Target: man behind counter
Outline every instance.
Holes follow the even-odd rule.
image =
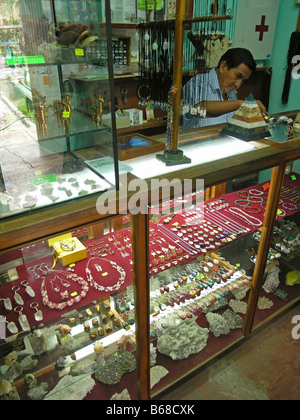
[[[191,78],[183,88],[183,99],[184,105],[188,105],[195,108],[206,108],[206,118],[188,113],[183,116],[183,129],[195,128],[223,123],[227,123],[244,101],[237,98],[237,89],[240,88],[244,81],[249,79],[251,75],[256,69],[256,63],[250,51],[242,48],[231,48],[221,57],[217,69],[213,68],[209,73],[199,74]],[[266,107],[257,99],[258,106],[263,115],[267,112]]]

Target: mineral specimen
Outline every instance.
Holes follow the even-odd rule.
[[[240,315],[236,314],[230,310],[229,309],[223,313],[223,317],[227,322],[230,329],[238,329],[243,327],[243,319]]]
[[[170,372],[162,366],[157,365],[157,366],[152,367],[150,371],[150,377],[151,389],[164,377]]]
[[[229,305],[233,310],[235,313],[239,313],[246,314],[247,308],[247,304],[248,303],[237,300],[231,299],[229,303]]]
[[[73,377],[69,375],[67,375],[61,379],[53,390],[48,394],[44,398],[44,400],[59,400],[57,401],[66,400],[70,400],[74,401],[81,400],[94,388],[95,382],[90,376],[85,375]]]
[[[20,400],[20,398],[16,389],[16,387],[13,387],[9,381],[5,380],[1,380],[0,385],[0,401],[13,400]]]
[[[4,364],[11,367],[13,364],[17,362],[18,356],[17,352],[15,351],[13,351],[7,355],[4,359]]]
[[[136,369],[136,360],[133,354],[129,352],[127,352],[121,355],[119,353],[115,353],[106,359],[106,364],[99,371],[95,373],[95,378],[104,384],[111,385],[119,383],[122,378],[124,374],[132,372]]]
[[[122,392],[118,394],[119,393],[114,394],[110,399],[111,400],[131,400],[130,394],[129,393],[126,387]]]
[[[213,313],[209,313],[205,316],[209,324],[210,330],[214,335],[215,337],[219,337],[221,335],[225,335],[229,334],[230,331],[229,326],[225,318],[218,314]]]
[[[265,297],[260,297],[258,301],[258,309],[268,309],[272,307],[273,305],[273,301],[272,301]]]
[[[161,354],[165,354],[169,356],[174,360],[179,360],[188,358],[191,354],[198,353],[206,347],[208,338],[209,330],[206,328],[202,328],[196,323],[195,318],[184,321],[178,328],[171,329],[165,334],[161,335],[158,339],[157,344],[157,348]]]

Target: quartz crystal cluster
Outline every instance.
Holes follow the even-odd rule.
[[[174,360],[179,360],[188,358],[192,354],[198,353],[206,347],[209,333],[209,330],[206,328],[202,328],[196,323],[195,319],[190,319],[181,324],[178,328],[171,329],[169,332],[163,335],[158,338],[157,347],[160,353],[170,356]]]

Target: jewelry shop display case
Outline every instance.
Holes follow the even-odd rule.
[[[103,11],[110,2],[90,1],[91,10],[80,10],[78,1],[40,1],[19,1],[24,33],[24,61],[6,61],[11,71],[16,73],[20,64],[27,66],[30,78],[36,125],[23,129],[23,137],[8,137],[10,127],[2,131],[1,180],[0,256],[1,260],[0,313],[1,324],[0,359],[1,399],[135,399],[148,400],[159,397],[164,391],[250,335],[253,330],[299,301],[299,285],[284,275],[297,268],[299,189],[299,174],[286,171],[289,164],[300,157],[300,139],[296,137],[283,143],[265,139],[248,143],[220,134],[221,127],[180,133],[180,147],[192,162],[168,167],[154,153],[127,160],[123,166],[117,161],[114,134],[101,125],[102,112],[112,101],[113,78],[109,63],[101,61],[104,39],[109,45],[109,35],[105,29]],[[216,197],[209,195],[210,188],[238,177],[260,172],[272,168],[270,181]],[[101,82],[93,97],[86,98],[86,92],[72,88],[72,76],[87,66],[92,75],[104,72],[109,79]],[[181,191],[159,189],[153,204],[151,180],[168,181],[177,180]],[[99,211],[99,201],[116,187],[114,211]],[[129,187],[130,180],[147,186],[145,200],[141,203]],[[103,157],[101,143],[111,141],[114,154]],[[120,183],[128,192],[125,201],[118,187]],[[48,37],[52,23],[56,28],[54,40]],[[166,141],[165,136],[155,136],[154,140]],[[76,38],[66,42],[65,35]],[[183,189],[188,179],[189,190]],[[105,20],[109,27],[109,12]],[[261,301],[266,309],[260,310]]]
[[[299,257],[299,174],[290,171],[291,161],[299,158],[299,140],[296,133],[289,143],[279,144],[269,139],[246,143],[237,139],[216,135],[217,128],[199,130],[203,136],[197,143],[193,131],[180,133],[179,142],[184,153],[192,158],[192,164],[169,167],[164,167],[155,162],[156,156],[147,156],[147,171],[142,157],[128,163],[133,166],[133,174],[144,179],[150,185],[154,177],[169,181],[181,179],[183,188],[170,201],[162,196],[159,204],[151,212],[150,217],[139,222],[148,226],[148,237],[139,239],[139,248],[149,246],[149,276],[144,278],[148,291],[148,307],[150,318],[143,311],[139,318],[142,333],[147,331],[149,353],[144,369],[151,372],[149,379],[149,398],[160,398],[170,388],[207,363],[247,337],[254,331],[299,301],[299,279],[296,274]],[[271,179],[240,190],[212,197],[209,192],[220,182],[227,182],[236,176],[243,176],[258,172],[273,167]],[[184,180],[195,180],[194,188],[184,194]],[[198,179],[204,179],[204,188],[199,188]]]
[[[131,227],[122,207],[117,208],[118,219],[97,213],[95,197],[79,201],[75,207],[71,203],[1,222],[1,259],[8,268],[2,272],[1,301],[1,315],[6,321],[8,338],[1,343],[1,373],[7,375],[19,375],[12,381],[16,388],[7,392],[18,392],[17,398],[29,398],[54,389],[64,373],[62,388],[46,398],[60,398],[67,386],[74,391],[74,382],[66,382],[72,375],[66,370],[82,365],[85,373],[75,380],[75,388],[90,391],[85,398],[108,399],[126,389],[132,399],[153,399],[172,385],[249,335],[252,330],[299,300],[299,285],[288,287],[281,278],[279,297],[272,293],[272,298],[262,289],[267,261],[283,257],[284,246],[279,248],[278,230],[273,235],[274,223],[285,223],[283,216],[297,217],[298,203],[298,173],[285,174],[287,163],[299,157],[299,139],[280,144],[267,140],[249,144],[236,139],[221,137],[208,138],[205,130],[201,142],[186,143],[187,151],[199,152],[202,148],[202,163],[170,168],[161,163],[153,164],[155,156],[136,158],[131,175],[136,179],[151,184],[147,171],[138,179],[139,161],[145,159],[157,179],[179,179],[182,186],[186,178],[196,184],[180,199],[171,192],[171,204],[167,201],[162,190],[159,202],[151,210],[150,215],[141,213],[131,216]],[[271,181],[219,197],[206,197],[208,188],[236,176],[273,167]],[[44,335],[48,328],[52,331],[51,350],[39,356],[29,351],[38,339],[45,340]],[[178,333],[179,350],[184,358],[174,362],[166,352],[164,342],[173,342],[172,331]],[[131,371],[127,371],[118,384],[111,384],[111,373],[116,374],[119,358]],[[259,296],[266,298],[264,304],[272,300],[274,305],[261,315],[257,305]],[[151,390],[150,381],[151,361],[156,363],[158,372],[152,371],[155,380],[164,376]],[[77,246],[80,251],[75,266],[65,259],[65,254],[76,253]],[[214,332],[208,331],[208,320],[216,316],[217,322]],[[207,309],[227,301],[226,306],[207,315]],[[191,340],[196,336],[200,347],[184,344],[179,340]],[[246,314],[233,314],[234,303],[239,305]],[[25,379],[25,373],[18,374],[29,362],[33,363]],[[188,203],[182,212],[173,206],[183,201]],[[229,322],[238,327],[225,334]],[[203,179],[205,188],[197,188],[197,179]],[[106,283],[109,273],[114,273],[112,283]],[[113,230],[101,226],[101,222],[114,226]],[[103,363],[103,357],[106,362],[102,367],[95,367],[94,362]],[[222,145],[223,152],[216,157],[215,152]],[[246,291],[246,296],[240,301],[236,299]],[[224,147],[229,141],[235,148]],[[204,198],[204,203],[196,204],[199,198]],[[238,259],[235,247],[242,255]],[[196,353],[187,356],[191,348]],[[182,140],[190,134],[183,133]],[[46,328],[37,328],[42,323]],[[17,339],[16,328],[20,334]]]

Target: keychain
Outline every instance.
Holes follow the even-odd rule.
[[[26,315],[23,315],[22,310],[23,312],[23,306],[19,306],[15,308],[14,311],[19,314],[18,320],[20,324],[21,328],[22,326],[23,331],[30,331],[30,326]]]
[[[38,302],[34,302],[30,304],[30,308],[35,309],[36,311],[34,315],[35,320],[38,321],[42,321],[43,319],[43,312],[40,310],[38,310]]]
[[[16,286],[15,285],[12,289],[12,290],[14,293],[14,298],[17,304],[23,306],[24,304],[24,302],[20,294],[18,293],[17,293],[20,289],[20,287]]]
[[[35,293],[31,286],[29,286],[29,282],[27,281],[23,281],[22,280],[21,285],[25,287],[25,290],[28,295],[33,298],[34,296],[35,298]]]

